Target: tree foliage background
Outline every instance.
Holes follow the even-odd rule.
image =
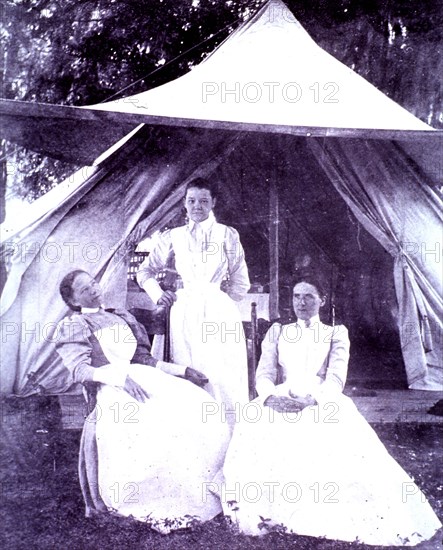
[[[4,98],[72,105],[92,104],[140,92],[159,85],[188,71],[229,34],[233,29],[262,5],[263,0],[3,0],[0,22],[0,34],[3,45],[1,94]],[[356,0],[286,0],[287,5],[320,45],[421,119],[437,128],[443,128],[440,77],[443,73],[440,30],[443,26],[440,0],[375,0],[363,4]],[[6,171],[5,159],[9,159],[9,188],[11,193],[33,200],[55,185],[76,168],[3,142],[2,147],[2,186],[6,186]]]

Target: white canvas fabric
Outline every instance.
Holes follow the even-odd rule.
[[[340,128],[365,128],[419,130],[432,130],[429,126],[419,120],[386,96],[367,81],[318,46],[281,0],[272,0],[254,17],[236,31],[204,61],[182,77],[151,90],[125,98],[94,106],[98,110],[171,117],[194,120],[222,121],[271,125]]]

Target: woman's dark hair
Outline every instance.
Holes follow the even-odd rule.
[[[322,299],[325,298],[326,294],[324,286],[319,278],[313,275],[308,274],[306,275],[299,274],[301,275],[297,275],[293,283],[292,288],[299,284],[303,282],[311,285],[315,287],[319,295]]]
[[[207,180],[203,178],[199,177],[189,182],[186,186],[185,196],[189,188],[205,189],[209,191],[212,199],[217,199],[218,195],[218,190],[215,184],[211,183]]]
[[[62,298],[65,303],[74,311],[81,311],[81,307],[72,304],[71,302],[73,295],[73,290],[72,286],[74,281],[78,275],[84,273],[88,273],[85,271],[80,269],[76,269],[68,273],[62,280],[59,286],[59,291]]]

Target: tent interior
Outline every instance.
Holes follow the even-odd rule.
[[[336,190],[310,150],[304,137],[290,136],[259,137],[252,133],[236,134],[234,146],[207,177],[218,185],[219,193],[216,209],[217,220],[237,228],[240,234],[253,287],[267,293],[276,289],[275,297],[271,298],[269,320],[279,318],[284,321],[293,319],[292,300],[292,283],[298,275],[309,272],[318,274],[328,294],[322,315],[325,322],[343,323],[348,327],[353,346],[349,375],[349,382],[389,388],[407,388],[407,383],[396,322],[396,302],[393,276],[393,260],[389,253],[365,230]],[[186,222],[181,208],[167,226],[176,226]]]
[[[442,390],[441,205],[438,194],[442,137],[315,45],[302,27],[281,3],[273,1],[231,36],[210,57],[185,76],[132,98],[86,109],[6,101],[0,104],[4,137],[54,156],[78,162],[95,156],[139,124],[144,125],[95,163],[86,175],[80,173],[36,201],[34,215],[10,232],[5,228],[3,250],[10,253],[10,270],[2,295],[2,393],[25,396],[40,392],[62,393],[71,387],[70,378],[55,352],[56,325],[68,312],[57,291],[60,280],[70,269],[81,268],[98,277],[105,291],[105,302],[113,307],[128,307],[133,284],[128,291],[128,265],[139,242],[156,231],[183,222],[182,201],[186,184],[196,177],[205,177],[218,184],[220,196],[215,209],[218,220],[239,230],[254,290],[269,295],[269,318],[287,320],[291,314],[291,284],[296,274],[307,267],[320,273],[330,299],[324,310],[324,319],[348,326],[352,345],[349,382],[374,387]],[[202,84],[215,78],[238,78],[243,87],[256,82],[322,83],[326,68],[332,79],[339,74],[343,100],[335,104],[305,104],[282,99],[264,104],[246,99],[238,103],[202,101]],[[290,64],[280,51],[288,51]]]

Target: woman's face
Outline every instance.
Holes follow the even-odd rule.
[[[185,209],[190,220],[198,223],[207,219],[211,211],[215,205],[215,199],[213,199],[209,190],[192,187],[187,190],[185,201]]]
[[[315,286],[305,282],[302,282],[295,285],[293,291],[293,307],[298,319],[304,320],[308,320],[318,314],[320,307],[324,305],[325,301],[319,294]]]
[[[87,273],[80,273],[75,278],[72,284],[72,296],[71,303],[77,306],[89,308],[93,308],[100,307],[102,303],[102,291],[100,286],[92,276]]]

